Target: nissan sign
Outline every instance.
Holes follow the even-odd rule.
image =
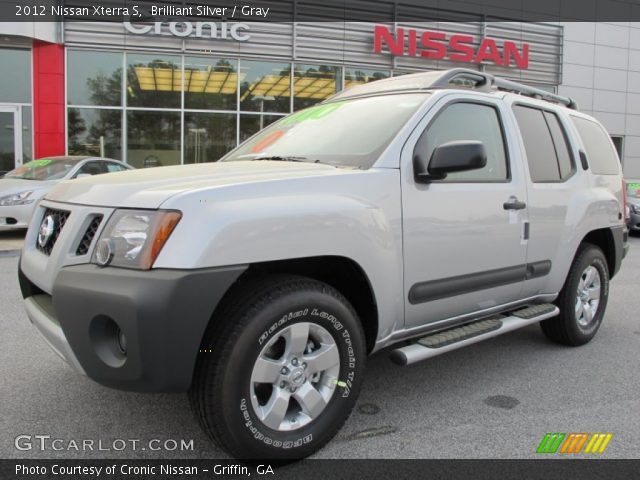
[[[171,35],[178,37],[211,38],[212,39],[232,39],[236,41],[241,42],[249,40],[250,36],[247,32],[250,29],[248,24],[243,23],[211,22],[155,22],[152,24],[147,24],[124,22],[125,29],[130,33],[139,35],[152,34],[160,35],[164,25],[168,25],[168,30]]]
[[[374,52],[381,54],[387,52],[394,56],[418,56],[429,59],[474,63],[490,62],[496,65],[505,67],[514,66],[521,69],[527,69],[529,64],[529,47],[528,43],[523,43],[520,49],[513,41],[501,41],[490,38],[482,38],[478,46],[475,46],[474,37],[469,35],[448,35],[443,32],[435,31],[424,31],[419,33],[415,28],[396,28],[392,32],[388,27],[381,25],[376,25],[374,29]],[[388,51],[382,51],[385,45]]]

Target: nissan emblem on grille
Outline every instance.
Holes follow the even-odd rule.
[[[38,243],[41,248],[45,248],[52,236],[55,230],[56,225],[55,218],[49,214],[43,220],[40,227],[38,237]]]

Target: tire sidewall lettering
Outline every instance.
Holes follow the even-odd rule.
[[[314,423],[322,420],[323,416],[331,409],[340,408],[336,404],[348,400],[351,395],[356,377],[357,356],[351,332],[339,318],[339,314],[333,313],[328,308],[308,305],[284,313],[262,330],[257,339],[255,353],[250,369],[262,348],[284,328],[292,324],[303,322],[315,323],[325,328],[333,336],[339,351],[341,364],[335,392],[322,415]],[[307,445],[314,440],[314,435],[312,422],[311,428],[302,427],[299,432],[295,430],[288,432],[276,432],[264,426],[256,416],[250,401],[251,393],[247,385],[246,395],[241,397],[238,407],[243,425],[255,440],[262,443],[268,447],[283,449],[294,449]],[[287,436],[287,440],[274,438],[277,435]],[[296,437],[292,436],[296,433],[300,434]]]

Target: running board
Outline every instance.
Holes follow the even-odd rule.
[[[508,315],[500,315],[480,320],[454,328],[422,337],[412,344],[393,350],[390,356],[391,360],[400,365],[408,365],[500,335],[555,316],[559,314],[559,308],[552,304],[539,304],[513,311]]]

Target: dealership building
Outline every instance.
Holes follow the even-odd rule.
[[[214,161],[261,128],[287,114],[322,101],[343,88],[378,79],[415,72],[463,67],[485,71],[574,98],[580,109],[597,117],[611,134],[628,178],[640,178],[640,23],[454,22],[319,22],[274,23],[192,22],[134,24],[110,22],[38,22],[0,23],[0,142],[0,171],[7,171],[31,159],[60,154],[102,155],[126,161],[138,168]]]

